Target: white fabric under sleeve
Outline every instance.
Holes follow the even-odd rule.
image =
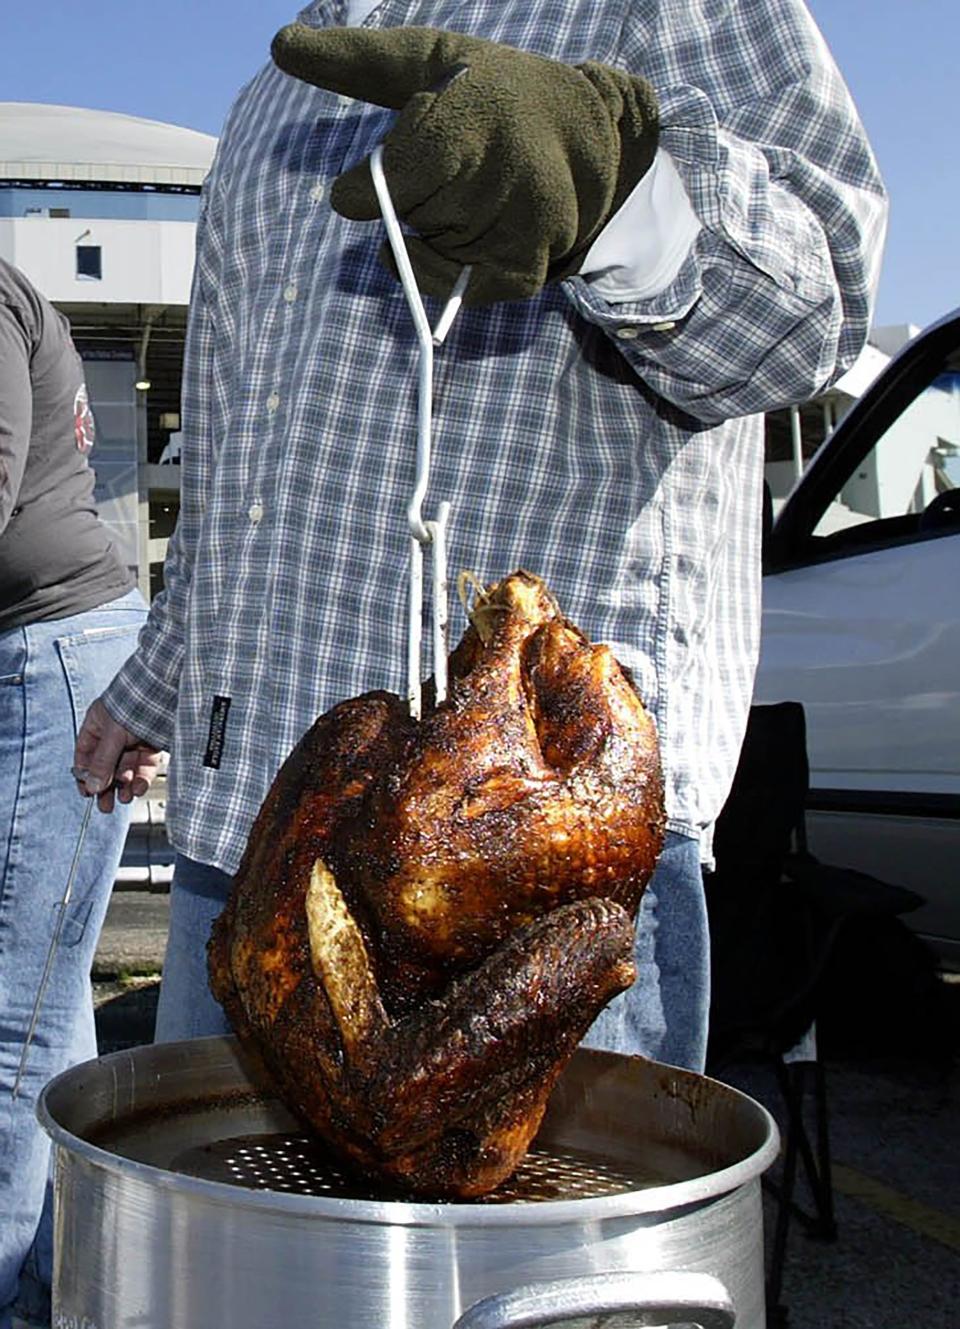
[[[701,223],[694,211],[681,178],[669,154],[660,147],[651,167],[608,223],[588,252],[579,275],[587,280],[592,290],[608,302],[615,303],[651,298],[666,289],[675,279],[701,229]]]

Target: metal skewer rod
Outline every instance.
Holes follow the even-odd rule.
[[[410,532],[407,672],[408,676],[408,703],[412,717],[420,719],[423,591],[423,545],[432,545],[433,668],[436,702],[445,700],[447,693],[447,571],[445,537],[451,504],[442,501],[435,521],[425,521],[421,510],[430,480],[432,427],[433,349],[444,340],[459,310],[470,276],[469,266],[462,269],[434,330],[431,329],[386,181],[382,161],[383,149],[381,144],[371,153],[371,173],[387,234],[416,331],[419,346],[417,455],[414,491],[406,510]]]
[[[438,504],[436,521],[428,522],[427,526],[431,536],[432,564],[432,611],[434,678],[437,703],[446,700],[448,687],[448,581],[446,543],[446,530],[450,512],[450,503],[445,500]]]

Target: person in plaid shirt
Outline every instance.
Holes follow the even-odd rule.
[[[629,667],[658,724],[667,781],[668,841],[638,917],[638,982],[602,1013],[586,1041],[702,1070],[709,1008],[708,940],[701,874],[742,743],[758,647],[764,413],[819,393],[853,362],[866,338],[885,231],[886,199],[872,154],[844,83],[802,0],[316,0],[274,42],[273,58],[242,91],[229,115],[203,196],[183,389],[182,508],[158,596],[136,652],[88,713],[76,750],[88,795],[135,774],[142,749],[170,749],[168,832],[178,853],[157,1038],[187,1038],[227,1027],[207,989],[204,946],[273,775],[304,730],[335,702],[374,688],[404,689],[408,501],[415,471],[417,345],[407,302],[387,262],[367,158],[382,140],[388,179],[432,317],[462,265],[472,268],[464,306],[436,359],[432,503],[450,500],[449,564],[492,582],[520,565],[544,577],[568,617]]]

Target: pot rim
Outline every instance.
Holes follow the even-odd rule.
[[[113,1153],[73,1133],[55,1118],[49,1102],[84,1065],[110,1069],[132,1062],[134,1047],[71,1068],[50,1080],[41,1091],[36,1110],[37,1119],[54,1144],[94,1168],[156,1190],[176,1191],[215,1205],[336,1221],[407,1227],[465,1227],[555,1226],[691,1209],[734,1190],[763,1174],[779,1153],[780,1139],[776,1121],[763,1105],[732,1086],[697,1073],[652,1062],[646,1063],[683,1081],[710,1084],[752,1113],[763,1135],[759,1146],[737,1162],[683,1181],[593,1197],[495,1204],[362,1199],[306,1195],[249,1188],[174,1172]],[[194,1045],[233,1044],[236,1039],[226,1037],[191,1040]]]

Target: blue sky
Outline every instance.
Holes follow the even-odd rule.
[[[960,50],[960,3],[956,0],[808,0],[843,72],[869,133],[891,194],[891,222],[878,299],[877,322],[926,324],[960,303],[960,152],[957,146],[957,61]],[[0,99],[57,103],[120,111],[217,133],[234,93],[264,60],[272,33],[296,14],[297,0],[96,0],[88,5],[77,0],[0,0]]]

